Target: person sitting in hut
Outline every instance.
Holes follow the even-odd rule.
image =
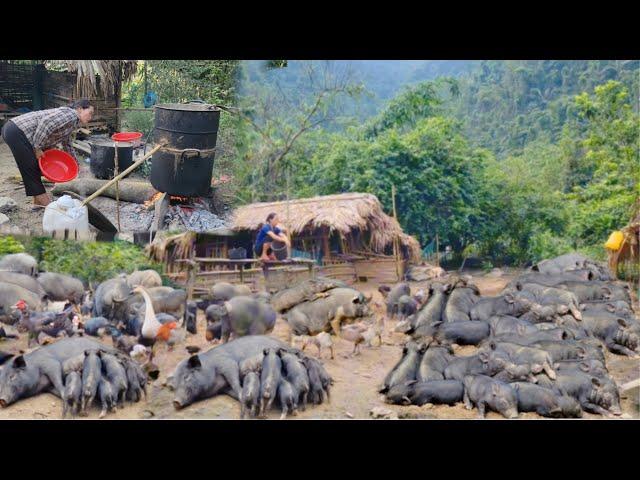
[[[283,234],[286,230],[282,226],[278,227],[278,218],[276,213],[270,213],[267,217],[266,222],[259,231],[257,237],[254,250],[257,256],[262,260],[276,260],[276,258],[271,247],[273,240],[281,241],[289,247],[290,246],[289,241],[287,236]]]
[[[41,173],[38,161],[43,154],[43,150],[54,148],[59,142],[67,153],[72,154],[70,142],[72,133],[82,124],[86,124],[91,121],[94,109],[87,99],[81,99],[68,106],[30,112],[16,117],[6,123],[2,130],[2,136],[12,153],[24,182],[26,196],[34,196],[34,206],[46,206],[53,200],[47,193],[41,179]]]

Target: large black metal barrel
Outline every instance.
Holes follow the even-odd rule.
[[[114,177],[115,161],[115,149],[113,140],[103,139],[97,139],[90,141],[91,153],[90,170],[95,177],[101,179],[110,179]],[[118,162],[119,172],[121,172],[130,166],[133,162],[133,144],[119,142],[118,147]]]
[[[213,166],[219,123],[220,109],[213,105],[196,103],[186,104],[161,104],[155,106],[154,139],[155,144],[168,143],[153,155],[150,180],[154,188],[171,195],[188,196],[203,196],[210,193]]]

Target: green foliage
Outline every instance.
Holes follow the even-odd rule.
[[[486,272],[490,272],[494,267],[494,265],[492,262],[488,261],[483,261],[481,267],[482,270]]]
[[[459,248],[474,239],[479,185],[477,171],[481,165],[481,160],[486,153],[471,149],[460,133],[460,127],[456,121],[443,117],[432,117],[420,120],[415,128],[403,133],[394,128],[388,129],[371,139],[335,135],[328,141],[318,147],[309,159],[300,159],[295,165],[296,185],[307,185],[307,194],[327,194],[350,191],[364,192],[376,194],[387,212],[391,212],[392,204],[391,193],[392,185],[396,185],[396,202],[399,220],[405,229],[425,244],[439,234],[441,243]]]
[[[142,269],[153,269],[161,273],[161,266],[152,262],[138,246],[125,241],[105,242],[78,242],[57,240],[42,238],[32,245],[33,250],[39,251],[40,265],[42,270],[69,274],[87,283],[96,284],[122,273],[130,273],[135,270]]]
[[[222,104],[233,101],[237,77],[238,61],[234,60],[151,60],[147,61],[149,89],[156,92],[160,103],[173,102],[181,103],[196,100],[200,100],[214,104]]]
[[[144,111],[125,111],[122,116],[121,126],[124,131],[131,131],[142,132],[145,136],[149,134],[153,128],[154,123],[153,116],[153,109],[149,109]]]
[[[633,111],[629,102],[628,90],[619,82],[610,81],[603,85],[596,87],[593,95],[583,94],[576,97],[575,101],[579,118],[586,123],[581,135],[575,143],[576,149],[567,153],[572,157],[572,167],[583,181],[577,184],[569,180],[568,186],[572,187],[567,197],[571,200],[574,217],[569,229],[569,234],[576,239],[578,246],[585,246],[604,242],[610,232],[623,226],[634,213],[633,209],[640,192],[638,181],[640,175],[640,117]]]
[[[519,152],[529,143],[545,135],[553,143],[559,139],[565,123],[576,115],[573,96],[592,89],[614,78],[624,84],[629,91],[637,92],[640,87],[640,77],[637,72],[640,62],[615,60],[565,61],[550,60],[542,61],[482,61],[468,74],[459,79],[460,96],[449,104],[450,110],[457,118],[465,121],[466,134],[471,141],[490,149],[499,157]]]
[[[25,248],[22,243],[21,243],[12,236],[0,236],[0,255],[12,254],[15,253],[20,253],[25,251]]]

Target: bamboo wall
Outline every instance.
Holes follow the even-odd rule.
[[[25,107],[31,109],[43,109],[54,108],[67,105],[78,98],[75,94],[76,74],[68,72],[46,71],[42,65],[19,64],[0,61],[0,96],[13,104],[16,108]],[[94,116],[88,127],[92,129],[110,129],[115,131],[118,127],[117,102],[115,97],[106,98],[99,93],[89,99],[95,110]]]
[[[0,97],[13,104],[16,108],[25,107],[31,109],[33,108],[33,100],[35,84],[34,79],[34,65],[24,64],[9,63],[5,61],[0,61]]]
[[[44,108],[54,108],[67,105],[78,98],[75,94],[76,78],[76,73],[65,72],[47,71],[43,77],[42,86],[42,91]],[[106,129],[117,130],[117,103],[115,98],[106,98],[100,93],[88,99],[94,107],[94,115],[92,120],[88,126],[91,129]]]

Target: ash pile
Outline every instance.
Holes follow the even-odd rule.
[[[226,223],[224,219],[210,211],[208,203],[201,199],[197,199],[187,206],[183,205],[169,205],[163,219],[164,223],[163,228],[169,230],[187,230],[202,233],[216,229],[226,227]]]

